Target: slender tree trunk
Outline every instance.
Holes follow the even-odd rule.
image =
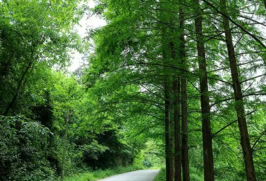
[[[173,179],[173,167],[172,152],[171,135],[171,131],[170,124],[171,126],[170,119],[171,119],[170,115],[171,111],[170,92],[170,78],[166,67],[164,66],[164,104],[165,110],[164,108],[164,112],[165,132],[165,149],[166,169],[166,181],[172,181]],[[165,29],[164,27],[162,32],[163,34],[163,43],[162,41],[163,47],[163,55],[164,65],[168,64],[167,63],[169,55],[168,57],[167,55],[167,49],[169,49],[168,44],[169,43],[164,42],[165,34]]]
[[[189,173],[189,167],[188,150],[188,131],[187,126],[188,128],[187,120],[188,116],[187,115],[187,80],[186,78],[182,78],[181,83],[182,104],[182,158],[183,176],[183,181],[188,181],[190,180]]]
[[[182,102],[181,100],[182,108],[182,159],[183,177],[183,181],[189,181],[190,179],[189,172],[189,168],[188,149],[188,125],[187,121],[188,121],[187,101],[187,77],[185,74],[181,79],[181,88]],[[185,70],[186,68],[186,63],[185,46],[184,27],[184,11],[183,6],[184,0],[179,0],[179,9],[180,33],[180,55],[182,66]]]
[[[171,96],[172,86],[171,88],[172,83],[171,76],[172,76],[167,67],[167,65],[170,61],[174,55],[174,49],[170,46],[174,46],[169,39],[169,34],[171,34],[171,30],[163,24],[162,25],[162,48],[163,52],[162,53],[164,69],[164,94],[165,108],[164,112],[165,129],[165,148],[166,170],[166,181],[173,181],[174,168],[173,149],[173,134],[172,136],[173,130],[173,121],[171,121]],[[166,0],[161,3],[161,8],[167,10],[165,11],[161,11],[161,21],[165,22],[170,23],[172,19],[169,15],[167,9],[168,11],[169,6],[168,5],[169,0]]]
[[[242,149],[244,158],[245,168],[247,179],[249,181],[256,181],[256,176],[254,167],[252,151],[251,147],[250,142],[247,126],[245,115],[245,111],[244,107],[243,98],[240,81],[239,80],[238,70],[236,57],[230,27],[229,21],[224,15],[223,18],[223,24],[225,32],[228,55],[230,63],[231,75],[233,83],[234,94],[235,98],[235,107],[237,115],[239,130],[240,130],[241,142]],[[226,5],[226,0],[222,0],[220,1],[221,5],[221,10],[224,14],[228,16]]]
[[[180,135],[180,80],[181,79],[177,78],[176,79],[173,83],[173,89],[175,98],[174,101],[174,123],[175,133],[174,131],[175,139],[175,165],[174,163],[175,169],[175,180],[177,181],[181,180],[181,152]]]
[[[173,179],[174,179],[175,175],[175,124],[173,116],[173,105],[172,96],[171,99],[171,111],[170,115],[171,113],[170,124],[170,128],[171,132],[170,137],[171,153],[171,158],[172,164],[171,162],[172,168],[171,166],[172,171],[171,171]]]
[[[18,83],[18,85],[15,93],[12,99],[9,103],[3,114],[4,115],[6,116],[11,108],[12,108],[19,94],[20,89],[24,79],[31,66],[33,62],[31,61],[26,68],[21,77]]]
[[[174,102],[174,148],[175,152],[174,153],[175,157],[174,158],[174,170],[175,168],[174,176],[174,180],[179,181],[181,180],[181,163],[182,165],[181,158],[181,153],[180,134],[180,91],[180,79],[177,74],[173,76],[173,84]],[[176,64],[177,66],[180,62],[176,60],[176,56],[174,43],[172,41],[170,44],[171,51],[172,53],[171,54],[173,61],[176,61]]]
[[[202,12],[200,8],[200,4],[199,0],[194,0],[194,2],[196,9],[196,14],[197,16],[195,20],[196,35],[197,45],[199,67],[200,83],[201,102],[202,124],[203,146],[204,168],[204,180],[207,181],[213,181],[215,180],[214,175],[214,165],[213,158],[212,141],[212,137],[210,119],[210,107],[209,103],[208,86],[207,72],[206,63],[205,50],[203,36],[202,27],[202,23],[203,19],[202,16]]]
[[[169,81],[166,80],[164,84],[165,100],[165,148],[166,166],[166,181],[172,181],[173,179],[173,172],[172,149],[171,151],[172,146],[170,142],[170,102]]]

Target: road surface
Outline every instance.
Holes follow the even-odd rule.
[[[141,170],[139,171],[135,171],[126,173],[113,176],[105,179],[99,180],[97,181],[153,181],[158,173],[160,171],[158,170]]]

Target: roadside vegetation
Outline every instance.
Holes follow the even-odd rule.
[[[162,168],[158,174],[155,179],[155,181],[165,181],[166,179],[166,175],[165,168]]]
[[[68,72],[67,67],[71,58],[70,52],[74,50],[85,54],[89,47],[87,40],[82,40],[73,28],[79,21],[83,13],[87,13],[86,5],[80,6],[80,1],[69,0],[65,1],[34,1],[12,0],[8,1],[0,1],[0,124],[0,180],[6,181],[10,180],[19,181],[65,180],[66,177],[89,169],[92,173],[86,173],[84,177],[98,178],[145,166],[150,167],[151,163],[145,162],[143,155],[139,160],[135,158],[148,147],[147,143],[148,139],[134,139],[129,136],[129,127],[120,118],[108,113],[108,107],[102,107],[102,97],[103,93],[97,85],[97,75],[88,73],[88,67],[81,67],[74,72]],[[136,167],[131,166],[134,162]],[[88,62],[89,57],[85,57]]]
[[[118,167],[113,169],[99,170],[89,170],[82,173],[76,174],[72,175],[74,176],[67,177],[66,176],[65,181],[96,181],[96,180],[104,178],[115,175],[132,171],[143,169],[145,167],[128,166],[130,167]]]

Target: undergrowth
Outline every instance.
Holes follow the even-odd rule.
[[[165,181],[166,179],[166,175],[165,168],[162,168],[158,174],[157,175],[154,181]]]

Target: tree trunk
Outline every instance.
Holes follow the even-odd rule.
[[[173,164],[172,153],[171,134],[171,127],[170,129],[171,121],[170,115],[171,111],[170,92],[170,78],[166,67],[164,66],[164,108],[165,106],[164,112],[165,132],[165,149],[166,169],[166,181],[172,181],[173,179]],[[167,49],[169,49],[168,44],[169,43],[162,42],[163,46],[163,53],[164,65],[168,64],[167,63],[167,61],[169,56],[167,56]],[[164,41],[165,34],[165,30],[163,27],[163,40]]]
[[[169,85],[169,81],[165,80],[164,86],[165,98],[165,149],[166,167],[166,181],[172,181],[173,179],[173,172],[172,149],[171,151],[172,146],[170,140],[171,139],[170,136],[170,98]]]
[[[239,130],[240,130],[241,142],[242,149],[244,158],[245,168],[247,179],[249,181],[256,181],[255,169],[254,168],[253,158],[248,131],[247,126],[245,115],[245,111],[244,107],[243,98],[240,81],[239,80],[238,70],[236,57],[230,27],[229,20],[224,16],[223,17],[223,24],[225,32],[227,48],[230,65],[232,81],[233,81],[233,86],[235,101],[235,107],[237,115]],[[220,1],[221,5],[221,11],[225,14],[223,15],[229,16],[228,15],[226,7],[226,0],[222,0]]]
[[[15,94],[12,99],[9,103],[3,114],[5,116],[7,115],[9,111],[13,106],[19,94],[20,89],[24,79],[26,75],[33,63],[33,61],[31,61],[26,68],[21,77],[18,83],[18,84]]]
[[[174,169],[174,180],[179,181],[181,180],[181,163],[182,165],[181,158],[181,153],[180,134],[180,79],[177,74],[176,72],[173,77],[173,84],[174,104],[174,151],[175,149],[174,156],[174,165],[173,163]],[[171,41],[169,45],[171,49],[171,53],[172,61],[176,61],[174,63],[178,66],[180,62],[181,61],[176,60],[176,52],[175,47],[173,42],[172,43]]]
[[[170,137],[171,153],[171,161],[172,161],[171,165],[172,165],[171,169],[172,169],[171,171],[173,179],[174,179],[175,175],[175,124],[174,119],[172,114],[173,112],[173,106],[172,97],[171,100],[171,113],[169,114],[171,114],[170,118],[171,116],[170,121],[170,134],[171,132]]]
[[[182,157],[183,177],[183,181],[188,181],[190,180],[189,173],[189,168],[188,149],[188,128],[187,120],[188,122],[187,102],[187,77],[185,74],[181,79],[181,90],[182,102],[181,100],[182,108]],[[183,0],[179,0],[179,10],[180,32],[180,39],[179,37],[180,43],[180,56],[183,69],[186,69],[186,61],[185,46],[184,27],[184,14],[183,5],[184,1]]]
[[[183,176],[183,181],[188,181],[190,180],[189,173],[189,167],[188,150],[188,131],[187,126],[188,128],[187,119],[188,118],[187,111],[187,80],[186,78],[182,78],[181,83],[182,104],[182,158]]]
[[[204,180],[207,181],[213,181],[215,180],[214,175],[214,165],[213,158],[212,141],[212,137],[210,121],[210,107],[209,103],[208,86],[207,72],[206,63],[205,50],[203,37],[202,26],[202,12],[200,8],[200,4],[199,0],[194,0],[194,2],[196,9],[196,16],[197,14],[195,21],[196,35],[197,47],[198,55],[199,73],[201,100],[202,125],[203,145],[204,170]]]
[[[176,181],[180,181],[181,179],[181,154],[180,135],[180,79],[176,77],[176,79],[173,83],[173,88],[175,100],[174,98],[174,124],[175,132],[174,130],[175,140],[175,165],[174,163],[175,171],[175,176],[174,176]]]

